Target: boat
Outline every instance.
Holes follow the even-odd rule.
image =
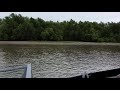
[[[94,72],[89,73],[85,72],[78,76],[70,77],[68,78],[73,79],[82,79],[86,78],[93,79],[98,79],[113,78],[120,78],[120,68],[116,68],[118,69],[107,70]],[[20,69],[24,69],[24,71],[20,78],[33,78],[32,71],[32,69],[31,64],[28,64],[24,65],[20,66],[22,65],[14,65],[9,67],[11,68],[1,69],[0,68],[0,73],[5,72],[11,72],[12,70],[12,72],[16,71]]]
[[[86,78],[95,79],[99,79],[112,78],[120,78],[120,68],[115,69],[109,70],[95,72],[88,73],[84,72],[84,73],[78,76],[72,77],[69,78],[76,79],[81,79]]]

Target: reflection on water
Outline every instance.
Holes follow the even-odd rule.
[[[92,72],[102,70],[110,69],[115,68],[119,68],[120,66],[120,46],[114,46],[106,45],[108,46],[102,45],[104,46],[96,45],[55,45],[0,45],[0,66],[4,65],[5,66],[13,64],[22,64],[31,63],[32,65],[32,67],[33,77],[40,78],[55,78],[68,77],[80,75],[81,73],[85,71],[88,72]]]

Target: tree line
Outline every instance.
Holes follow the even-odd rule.
[[[95,22],[84,21],[84,22],[81,21],[77,22],[71,19],[70,21],[57,22],[49,21],[44,21],[43,19],[39,18],[35,19],[31,17],[32,18],[24,17],[18,13],[18,15],[13,13],[9,15],[2,19],[0,19],[0,40],[7,41],[44,41],[76,41],[93,42],[120,42],[120,22],[115,23],[113,22],[104,23],[102,22],[99,23]]]

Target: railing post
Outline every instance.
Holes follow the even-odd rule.
[[[84,72],[82,75],[82,78],[89,78],[89,77],[88,73]]]
[[[27,68],[26,73],[26,78],[32,78],[32,73],[31,64],[27,64],[27,66],[26,70]]]

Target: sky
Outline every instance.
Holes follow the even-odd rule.
[[[57,21],[61,22],[65,20],[68,21],[71,19],[72,19],[78,22],[81,21],[86,21],[95,22],[93,21],[97,22],[101,22],[101,21],[106,23],[107,22],[119,22],[120,20],[120,12],[0,12],[0,18],[4,18],[5,16],[9,16],[11,13],[20,14],[23,16],[31,17],[35,18],[39,18],[37,17],[41,18],[46,21],[50,21],[51,20],[56,22]]]

